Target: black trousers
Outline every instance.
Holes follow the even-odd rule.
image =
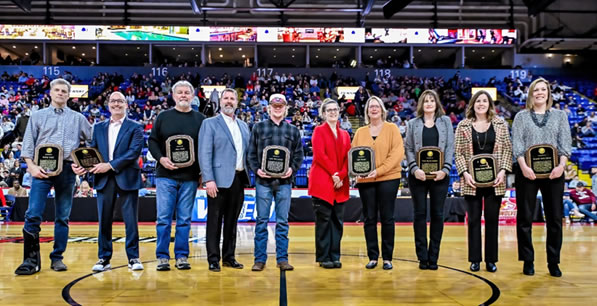
[[[414,175],[409,175],[409,182],[414,208],[414,220],[413,224],[414,228],[415,242],[416,252],[418,260],[424,262],[437,263],[439,256],[440,247],[444,224],[444,205],[448,190],[449,180],[448,176],[442,180],[437,182],[432,180],[421,181],[416,179]],[[427,236],[427,194],[430,198],[430,240],[428,245]]]
[[[313,197],[312,200],[316,217],[315,226],[316,262],[336,261],[340,261],[341,240],[343,233],[343,225],[344,203],[340,203],[334,202],[334,206],[320,199]]]
[[[378,260],[379,256],[379,251],[377,233],[377,222],[379,213],[381,224],[382,248],[382,256],[383,260],[392,260],[394,246],[395,230],[395,220],[394,216],[395,206],[395,202],[400,180],[395,179],[393,180],[369,183],[362,183],[358,184],[358,188],[363,207],[364,223],[364,230],[366,241],[368,256],[370,260]]]
[[[563,193],[564,187],[564,176],[553,180],[548,179],[542,179],[530,180],[523,176],[521,170],[517,170],[515,185],[516,189],[517,215],[516,222],[518,246],[518,256],[520,261],[534,261],[534,251],[532,243],[532,227],[533,213],[536,207],[538,190],[541,190],[547,230],[546,250],[548,263],[558,264],[560,261],[560,252],[562,244]]]
[[[236,174],[232,184],[229,188],[218,188],[219,192],[215,198],[207,197],[208,204],[208,208],[206,228],[206,245],[209,264],[219,262],[221,258],[225,261],[231,261],[235,259],[235,254],[238,218],[244,202],[244,178],[246,175],[244,171],[238,171]],[[222,220],[224,223],[222,250],[222,257],[220,255],[220,241],[222,234]]]
[[[485,230],[485,262],[489,262],[494,263],[498,261],[498,237],[499,213],[502,196],[495,196],[495,190],[493,187],[477,188],[475,196],[465,195],[465,200],[467,204],[468,222],[468,258],[469,262],[482,262],[482,252],[481,245],[482,241],[481,236],[481,215],[484,208]]]
[[[106,185],[103,189],[97,191],[97,199],[99,226],[98,249],[98,258],[110,260],[112,257],[113,248],[112,243],[112,227],[114,207],[118,196],[123,198],[122,206],[121,210],[124,223],[125,223],[126,241],[126,252],[128,260],[139,258],[138,210],[138,190],[123,190],[118,187],[114,175],[109,175]]]

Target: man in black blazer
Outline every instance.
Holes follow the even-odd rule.
[[[138,190],[142,187],[141,172],[138,161],[142,151],[144,140],[142,126],[126,117],[128,105],[124,95],[119,92],[113,92],[109,97],[108,102],[111,118],[95,125],[90,147],[97,148],[105,162],[95,165],[89,172],[95,174],[95,187],[97,191],[98,215],[99,223],[98,256],[99,260],[91,270],[95,272],[104,271],[111,268],[110,262],[112,255],[112,218],[117,196],[122,198],[122,213],[125,224],[126,236],[126,251],[128,259],[128,267],[133,270],[143,270],[143,266],[139,258],[138,211]],[[84,174],[85,170],[73,164],[73,171],[79,175]]]

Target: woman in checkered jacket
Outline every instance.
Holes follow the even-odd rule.
[[[507,122],[496,116],[494,102],[487,91],[478,91],[471,99],[466,110],[466,118],[459,123],[455,133],[455,161],[461,180],[463,192],[467,204],[468,222],[468,259],[471,263],[470,270],[475,272],[480,270],[480,263],[482,258],[481,235],[481,216],[484,206],[485,232],[485,261],[487,271],[494,272],[498,269],[495,264],[498,260],[498,223],[501,200],[505,192],[505,175],[507,171],[512,171],[512,145]],[[490,158],[478,158],[479,165],[473,166],[479,170],[478,183],[474,180],[471,159],[480,154],[491,154],[493,160],[494,176],[495,180],[491,183],[491,174],[487,183],[477,186],[483,178],[481,170],[486,173],[492,171],[482,168],[491,164]]]

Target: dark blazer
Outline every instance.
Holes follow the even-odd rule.
[[[115,173],[115,177],[118,187],[124,190],[136,190],[142,188],[141,171],[138,161],[142,151],[144,140],[143,133],[143,129],[141,125],[129,119],[125,118],[118,134],[116,141],[113,155],[114,159],[109,161],[109,148],[108,131],[110,120],[106,120],[95,125],[93,131],[92,141],[90,146],[98,149],[105,162],[109,162]],[[112,171],[95,175],[95,188],[100,191],[105,187],[108,177]]]

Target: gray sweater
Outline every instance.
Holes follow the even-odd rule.
[[[423,134],[424,121],[421,117],[417,117],[408,121],[407,126],[407,133],[405,143],[405,150],[410,174],[413,174],[419,168],[416,163],[416,154],[423,146],[422,134]],[[454,130],[450,118],[445,115],[435,119],[435,125],[437,128],[439,136],[439,140],[438,147],[444,152],[444,165],[442,169],[448,177],[452,168],[452,164],[454,153]]]
[[[516,115],[512,126],[513,142],[513,154],[515,159],[523,157],[527,149],[533,145],[544,144],[550,144],[557,148],[559,156],[566,156],[570,159],[572,138],[571,137],[571,130],[567,115],[564,111],[551,108],[550,112],[550,116],[545,126],[541,128],[536,125],[533,121],[529,110],[522,110]],[[538,121],[542,122],[545,114],[536,114]]]

